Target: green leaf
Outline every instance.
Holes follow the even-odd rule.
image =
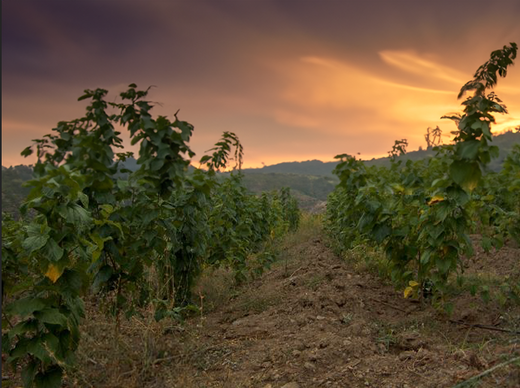
[[[159,217],[159,211],[155,209],[152,209],[145,212],[144,212],[142,220],[143,224],[148,224],[153,221]]]
[[[141,119],[141,127],[146,130],[149,129],[154,129],[155,127],[155,123],[150,117],[146,116],[142,116]]]
[[[42,340],[51,354],[52,355],[56,358],[59,358],[58,354],[60,353],[60,342],[58,338],[54,334],[50,333],[46,333],[42,338]]]
[[[63,327],[67,327],[67,317],[61,313],[60,313],[58,309],[49,307],[40,311],[34,312],[34,316],[40,321],[44,323],[59,325]]]
[[[38,369],[38,363],[35,361],[31,361],[23,368],[21,374],[23,385],[25,387],[32,387],[35,376]]]
[[[40,249],[46,244],[49,237],[48,235],[43,235],[39,236],[33,236],[29,237],[22,242],[22,247],[27,250],[31,253],[35,251]]]
[[[27,353],[31,354],[38,358],[41,361],[45,363],[51,363],[52,359],[48,352],[44,347],[42,342],[42,338],[36,337],[31,339],[30,339],[27,345]]]
[[[25,228],[27,232],[28,236],[22,243],[22,247],[27,250],[31,253],[42,248],[46,244],[49,237],[50,228],[44,224],[31,223]]]
[[[463,142],[457,144],[457,152],[462,159],[464,159],[475,160],[477,155],[478,155],[479,148],[481,143],[477,140],[471,140]]]
[[[13,327],[8,333],[8,338],[12,339],[13,338],[19,335],[22,335],[29,332],[36,332],[38,328],[38,323],[36,320],[32,319],[28,319],[28,320],[20,322]]]
[[[65,208],[63,212],[59,213],[66,219],[67,223],[77,226],[83,226],[87,225],[91,222],[91,218],[89,212],[78,204],[71,204]]]
[[[32,147],[28,146],[30,147],[26,147],[21,153],[21,157],[22,156],[26,157],[31,155],[33,152],[33,151]]]
[[[35,382],[36,388],[60,388],[62,384],[62,377],[63,373],[61,368],[57,366],[48,369],[44,372],[38,373],[35,378]]]
[[[428,264],[432,253],[432,250],[428,249],[421,254],[420,262],[423,266],[424,265]]]
[[[42,252],[49,261],[54,261],[54,262],[58,261],[62,258],[64,253],[64,249],[59,246],[54,239],[50,238],[49,238],[45,246],[43,247]]]
[[[117,180],[116,184],[119,190],[123,190],[122,191],[128,188],[129,186],[129,184],[128,180],[124,180],[118,179],[120,180]],[[120,170],[123,172],[125,171]],[[128,171],[130,171],[129,169]]]
[[[390,235],[391,231],[391,229],[388,225],[384,224],[383,225],[379,224],[375,226],[373,231],[372,234],[374,238],[378,244],[382,243],[383,240]]]
[[[114,208],[112,205],[108,204],[103,204],[99,206],[103,218],[109,218],[110,215],[114,212]]]
[[[477,162],[455,161],[450,165],[450,175],[454,181],[462,187],[467,191],[471,191],[476,188],[480,180],[482,173],[479,165]]]
[[[66,269],[58,280],[58,284],[60,288],[62,294],[66,297],[74,298],[79,294],[83,285],[84,281],[82,277],[80,272],[74,269]]]
[[[163,166],[164,164],[164,160],[162,159],[155,159],[151,162],[150,166],[150,170],[152,171],[156,171],[160,170]]]
[[[437,258],[436,263],[435,263],[437,268],[438,268],[441,273],[446,273],[450,270],[451,264],[451,260],[450,260],[447,258]]]
[[[487,253],[491,250],[492,246],[492,242],[490,238],[488,237],[483,237],[481,241],[481,246],[486,253]]]
[[[87,93],[83,95],[78,98],[78,101],[81,101],[86,99],[92,97],[92,94],[91,93]]]
[[[440,224],[436,225],[429,226],[428,231],[429,236],[435,241],[437,241],[440,235],[441,236],[442,235],[445,230],[444,231],[444,226]]]
[[[47,304],[45,300],[41,298],[36,298],[30,296],[23,298],[19,299],[13,302],[6,307],[7,313],[14,315],[18,315],[23,318],[33,313],[33,312],[41,310],[45,308]]]
[[[487,139],[491,139],[492,136],[490,130],[489,122],[487,121],[483,121],[482,128],[481,126],[484,135]]]
[[[84,208],[88,208],[89,200],[88,196],[82,192],[80,192],[82,191],[78,192],[78,198],[83,206]]]

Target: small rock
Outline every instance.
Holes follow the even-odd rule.
[[[306,362],[304,365],[304,368],[310,371],[315,371],[316,367],[315,365],[310,362]]]
[[[409,359],[411,359],[415,357],[415,352],[413,351],[404,351],[399,354],[399,360],[402,361]]]
[[[296,349],[300,351],[302,351],[306,349],[307,347],[306,343],[302,342],[300,342],[296,345]]]
[[[328,347],[329,343],[325,340],[322,340],[319,344],[319,348],[323,348],[321,349]]]
[[[290,382],[286,384],[281,387],[282,388],[298,388],[300,387],[298,383],[296,382]]]
[[[325,320],[326,318],[326,317],[318,315],[316,318],[318,320]]]

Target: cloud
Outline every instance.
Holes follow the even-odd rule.
[[[441,0],[425,4],[409,1],[402,8],[389,1],[316,3],[269,0],[245,2],[239,0],[157,1],[128,1],[123,8],[119,2],[105,3],[81,0],[65,4],[60,0],[26,0],[22,2],[5,2],[2,9],[3,95],[2,108],[4,128],[3,157],[16,154],[34,138],[47,134],[55,123],[83,115],[85,104],[75,101],[84,88],[108,88],[110,101],[132,81],[142,88],[157,84],[150,92],[150,100],[161,102],[152,112],[170,117],[180,108],[179,117],[196,125],[191,145],[198,157],[218,140],[222,131],[235,131],[246,146],[246,163],[270,163],[289,159],[301,160],[347,152],[360,153],[366,157],[385,155],[396,138],[408,138],[411,149],[423,144],[425,128],[439,125],[447,134],[454,124],[439,118],[447,112],[462,110],[456,96],[460,88],[492,51],[520,36],[520,25],[517,21],[520,2],[507,2],[498,7],[489,1],[477,0],[470,5]],[[509,108],[511,123],[520,116],[520,70],[517,64],[499,84],[497,92]]]
[[[434,79],[447,81],[454,84],[459,85],[464,84],[467,77],[467,75],[461,72],[422,57],[413,51],[400,51],[384,50],[379,52],[379,55],[384,62],[392,66],[394,66],[408,73],[409,73],[426,77],[430,80]]]
[[[274,112],[274,116],[277,122],[281,124],[303,128],[319,128],[320,123],[315,117],[303,114],[300,112],[293,112],[286,110],[279,109]]]
[[[417,80],[415,85],[406,84],[387,75],[368,71],[355,64],[334,59],[315,56],[306,56],[285,65],[281,70],[288,81],[280,91],[279,98],[281,104],[300,110],[305,110],[307,116],[311,115],[316,118],[313,123],[318,122],[324,124],[322,130],[334,132],[344,131],[346,127],[362,127],[368,132],[379,127],[378,122],[413,125],[421,123],[427,124],[438,121],[446,110],[456,110],[457,106],[453,91],[425,87]],[[300,123],[307,125],[311,121],[307,120]]]

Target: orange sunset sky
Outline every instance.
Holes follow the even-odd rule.
[[[397,139],[408,139],[410,151],[425,146],[424,135],[428,127],[440,126],[448,143],[455,126],[451,121],[439,119],[444,114],[462,110],[456,97],[460,88],[487,59],[492,51],[512,42],[520,43],[520,1],[440,0],[433,2],[411,0],[381,1],[287,0],[74,0],[12,0],[2,2],[2,165],[32,164],[36,159],[20,157],[20,152],[35,139],[49,133],[58,121],[75,119],[83,114],[87,103],[76,101],[85,89],[104,88],[109,90],[108,101],[115,101],[119,92],[132,82],[144,89],[154,84],[148,99],[159,103],[152,112],[171,117],[180,108],[179,118],[194,124],[195,131],[190,144],[198,160],[220,137],[223,131],[234,131],[243,142],[246,168],[285,162],[318,159],[329,162],[338,153],[360,154],[363,159],[385,156]],[[499,83],[496,92],[509,109],[509,115],[497,117],[494,133],[520,126],[520,66],[518,62]]]

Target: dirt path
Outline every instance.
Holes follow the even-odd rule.
[[[80,373],[72,378],[74,385],[98,387],[250,387],[267,388],[340,387],[450,387],[518,355],[520,351],[520,336],[489,329],[510,330],[520,326],[519,309],[502,309],[495,303],[484,304],[480,298],[466,295],[455,298],[455,313],[449,318],[431,307],[403,298],[390,285],[386,285],[374,274],[357,269],[353,262],[340,259],[328,248],[318,229],[303,241],[287,245],[281,255],[282,259],[255,281],[235,290],[233,295],[223,295],[216,308],[181,324],[163,321],[159,324],[152,323],[153,319],[135,319],[122,325],[121,333],[123,345],[116,351],[110,344],[111,331],[101,318],[88,320],[82,342]],[[480,387],[520,387],[520,368],[516,365],[510,365],[499,369],[482,380]],[[516,260],[519,256],[516,249],[505,254]],[[485,329],[467,325],[484,324]],[[466,324],[453,323],[459,319]]]
[[[366,273],[357,273],[344,261],[335,256],[319,236],[285,252],[291,257],[286,266],[282,263],[248,286],[226,306],[205,316],[181,334],[170,337],[170,349],[182,349],[176,356],[176,362],[157,386],[200,387],[285,387],[448,387],[477,374],[519,351],[519,337],[449,322],[446,317],[432,309],[402,298],[391,286],[382,285],[379,277]],[[450,319],[500,328],[501,311],[494,305],[485,305],[476,299],[458,301],[455,313]],[[510,367],[488,379],[482,386],[520,387],[519,367]]]

